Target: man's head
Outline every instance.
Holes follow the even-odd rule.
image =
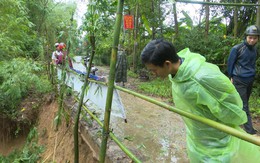
[[[143,64],[151,71],[157,76],[163,78],[167,77],[169,73],[170,74],[175,75],[177,72],[178,68],[180,64],[180,59],[176,52],[175,48],[172,43],[166,41],[162,39],[156,39],[158,40],[153,40],[146,45],[141,54],[141,59]]]
[[[60,50],[59,47],[59,43],[55,43],[55,45],[54,45],[57,51],[58,50],[59,51]]]
[[[248,44],[253,46],[258,42],[260,34],[260,32],[257,26],[253,25],[252,25],[248,27],[247,28],[245,32],[246,40],[246,41]]]

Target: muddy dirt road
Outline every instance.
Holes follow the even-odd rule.
[[[141,154],[144,162],[184,162],[188,162],[187,157],[186,151],[185,130],[183,122],[180,116],[176,115],[176,114],[155,105],[133,96],[126,93],[120,92],[124,106],[126,111],[127,123],[125,123],[122,119],[118,118],[112,119],[111,122],[114,133],[120,138],[125,145],[136,151]]]

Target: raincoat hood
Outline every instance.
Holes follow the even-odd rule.
[[[200,67],[206,60],[204,57],[197,53],[190,52],[189,48],[185,48],[185,49],[181,51],[178,53],[179,57],[183,59],[184,60],[182,64],[180,66],[176,74],[172,79],[172,80],[176,82],[180,82],[188,80],[198,71]]]

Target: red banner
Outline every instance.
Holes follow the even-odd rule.
[[[134,29],[134,21],[132,20],[134,20],[132,15],[124,15],[124,29]]]

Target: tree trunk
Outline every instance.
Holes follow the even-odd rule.
[[[177,14],[176,3],[173,4],[174,20],[175,26],[174,25],[175,31],[175,39],[178,38],[179,31],[178,30],[178,23]]]
[[[138,45],[137,38],[138,32],[138,28],[139,12],[139,4],[137,4],[136,7],[135,16],[134,31],[134,44],[133,59],[133,70],[136,74],[137,70],[137,51]]]
[[[161,9],[160,4],[161,6],[161,0],[159,0],[158,11],[159,15],[160,27],[160,36],[162,39],[163,35],[163,22],[161,16]]]
[[[155,39],[155,32],[156,34],[155,28],[153,22],[152,25],[152,39]],[[152,1],[151,5],[152,3],[151,10],[151,14],[155,15],[153,14],[155,14],[154,11],[154,5],[155,7],[154,2],[155,4],[154,0],[152,0]]]
[[[205,17],[206,15],[205,22],[206,20],[205,25],[205,38],[209,37],[208,36],[209,30],[209,16],[210,10],[209,5],[205,5]],[[206,2],[209,2],[209,0],[206,0]]]
[[[257,6],[257,11],[256,24],[258,27],[259,29],[260,27],[260,6]],[[260,0],[258,0],[258,4],[260,4]]]
[[[238,29],[238,8],[236,5],[234,8],[234,32],[233,30],[234,34],[235,39],[237,37]],[[235,3],[237,3],[237,0],[234,0]]]

